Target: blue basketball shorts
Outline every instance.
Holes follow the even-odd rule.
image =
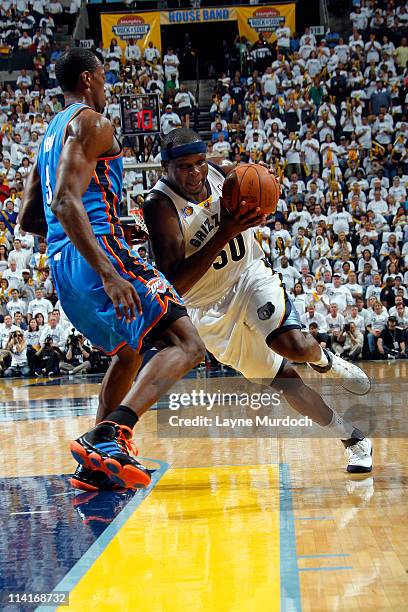
[[[61,251],[50,257],[52,277],[62,308],[73,325],[80,332],[94,345],[110,356],[127,344],[139,352],[145,339],[154,343],[172,322],[183,316],[187,316],[187,312],[181,299],[175,290],[162,274],[149,264],[144,263],[140,258],[123,239],[112,235],[97,236],[98,243],[108,256],[118,273],[125,279],[132,283],[140,298],[143,311],[142,315],[136,314],[136,320],[126,323],[125,318],[118,319],[113,304],[104,290],[101,278],[95,273],[84,258],[70,242]]]

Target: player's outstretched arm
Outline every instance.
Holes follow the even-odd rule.
[[[259,225],[265,218],[260,212],[259,208],[246,211],[246,204],[242,201],[242,211],[233,216],[223,211],[218,230],[199,251],[186,258],[185,253],[184,237],[181,230],[178,215],[172,203],[165,197],[161,198],[154,194],[149,194],[144,203],[143,209],[145,221],[149,234],[157,267],[174,286],[181,295],[185,294],[207,271],[225,246],[231,239],[250,227]]]
[[[47,225],[44,212],[42,195],[41,182],[36,162],[26,180],[22,204],[18,216],[18,220],[23,230],[30,233],[45,237],[47,233]]]
[[[51,208],[70,240],[102,280],[106,292],[113,302],[118,319],[125,315],[127,322],[135,318],[135,307],[141,313],[141,304],[140,299],[132,284],[123,279],[115,269],[108,257],[98,244],[82,201],[82,197],[88,186],[95,170],[98,158],[111,150],[114,142],[112,124],[98,113],[85,110],[69,125],[68,137],[61,154],[57,170],[57,180]]]

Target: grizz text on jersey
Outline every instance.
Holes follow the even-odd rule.
[[[220,223],[220,219],[218,213],[211,215],[211,218],[206,218],[200,227],[200,229],[195,233],[195,237],[190,240],[190,244],[195,247],[200,247],[202,243],[206,238],[210,232],[219,227]]]

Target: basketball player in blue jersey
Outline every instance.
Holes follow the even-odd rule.
[[[206,161],[206,145],[194,131],[182,128],[170,132],[162,139],[161,156],[166,177],[158,181],[145,200],[144,215],[158,267],[182,295],[192,321],[208,349],[220,362],[233,367],[250,380],[261,380],[283,390],[290,405],[303,415],[307,416],[343,441],[348,459],[347,472],[369,472],[372,468],[372,443],[352,424],[347,422],[313,390],[306,386],[296,371],[287,361],[307,363],[318,372],[337,378],[346,389],[357,394],[367,394],[371,383],[361,369],[322,348],[311,334],[302,332],[300,319],[286,292],[280,276],[265,265],[263,253],[253,235],[248,218],[241,213],[229,216],[221,206],[222,186],[225,176],[235,166],[226,160],[219,167]],[[259,215],[259,207],[253,214]]]
[[[90,491],[115,486],[130,488],[148,485],[151,473],[130,454],[132,431],[140,416],[188,371],[203,359],[204,347],[177,293],[160,272],[143,262],[125,242],[117,214],[122,188],[122,152],[110,122],[101,115],[105,105],[104,70],[96,56],[88,50],[73,48],[63,54],[56,63],[56,75],[65,97],[66,107],[52,119],[45,133],[34,168],[27,180],[19,222],[24,230],[47,237],[49,258],[56,290],[63,309],[74,326],[95,345],[114,357],[102,383],[96,427],[71,443],[71,452],[80,465],[71,481],[75,487]],[[141,360],[140,351],[144,338],[154,343],[158,340],[166,347],[153,357],[133,385]]]

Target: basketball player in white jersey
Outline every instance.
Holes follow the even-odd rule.
[[[338,378],[343,387],[356,394],[366,394],[370,387],[370,381],[362,370],[321,348],[311,334],[302,332],[300,319],[289,299],[279,275],[265,264],[263,252],[254,238],[251,227],[259,224],[262,218],[259,208],[249,212],[245,205],[234,215],[227,214],[220,203],[223,181],[234,165],[225,160],[220,167],[206,161],[206,146],[198,134],[186,128],[172,130],[162,139],[161,158],[166,177],[158,181],[147,197],[144,206],[144,215],[151,241],[157,266],[182,295],[191,318],[207,348],[221,363],[231,366],[252,381],[278,385],[293,408],[335,434],[343,441],[348,457],[347,472],[369,472],[372,468],[372,443],[363,434],[329,407],[315,391],[306,386],[295,370],[286,360],[307,363],[317,371]]]

